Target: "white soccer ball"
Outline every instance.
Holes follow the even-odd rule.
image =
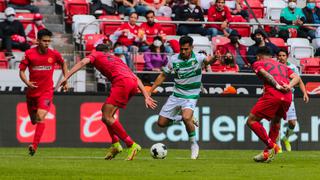
[[[153,145],[150,149],[151,156],[155,159],[164,159],[167,155],[167,148],[164,144],[160,143],[157,143]]]

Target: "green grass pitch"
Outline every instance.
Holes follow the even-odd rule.
[[[116,180],[121,179],[162,179],[249,179],[320,179],[320,151],[307,151],[285,152],[276,156],[276,159],[270,163],[255,163],[251,158],[260,151],[234,150],[201,150],[199,160],[193,160],[189,159],[190,154],[189,150],[177,150],[169,149],[167,158],[163,160],[156,160],[151,158],[148,149],[144,149],[137,157],[134,161],[125,161],[126,152],[124,152],[111,161],[103,160],[105,149],[102,148],[40,148],[33,158],[27,154],[27,148],[0,148],[0,179],[66,179],[112,179]]]

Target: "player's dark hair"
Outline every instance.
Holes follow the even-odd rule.
[[[47,29],[43,29],[39,31],[38,30],[37,37],[40,41],[42,38],[42,37],[47,36],[52,37],[52,35],[53,35],[51,31]]]
[[[107,51],[111,48],[106,44],[98,44],[95,49],[97,50],[95,51],[102,51],[100,52],[104,51]]]
[[[139,16],[137,12],[131,12],[129,15],[130,18],[133,14],[136,14],[138,18],[138,16]]]
[[[182,36],[179,41],[180,46],[187,44],[189,44],[191,47],[193,44],[193,39],[189,36]]]
[[[154,16],[155,14],[153,10],[148,10],[145,14],[146,19],[149,13],[150,15],[152,13]]]
[[[259,47],[256,54],[258,55],[256,56],[272,56],[271,52],[269,48],[265,46],[261,47]]]
[[[286,55],[287,57],[289,55],[287,49],[281,48],[280,48],[277,54],[279,55],[280,52],[284,52]]]

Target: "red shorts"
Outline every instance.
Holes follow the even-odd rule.
[[[286,119],[286,114],[290,106],[291,102],[292,101],[288,101],[277,98],[275,98],[271,96],[265,97],[267,96],[262,96],[258,101],[253,108],[252,107],[251,113],[258,117],[263,118],[269,120],[271,120],[276,117],[274,116],[281,117],[284,119]]]
[[[52,95],[41,95],[43,96],[35,97],[27,97],[27,107],[30,115],[33,111],[37,111],[38,109],[42,109],[47,111],[49,112],[53,97]]]
[[[131,97],[135,95],[138,91],[138,86],[137,79],[127,78],[119,80],[115,83],[113,83],[111,88],[109,97],[106,99],[105,103],[107,104],[111,104],[117,107],[121,108],[125,108],[127,104]]]

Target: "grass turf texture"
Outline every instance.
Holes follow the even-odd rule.
[[[151,158],[148,149],[144,149],[136,158],[134,161],[125,161],[126,152],[122,153],[113,160],[107,161],[103,159],[105,150],[101,148],[40,148],[33,158],[27,154],[27,148],[0,148],[0,179],[87,179],[156,179],[249,179],[315,179],[320,177],[320,167],[319,163],[320,155],[320,151],[315,151],[285,152],[276,156],[275,162],[267,163],[256,163],[251,158],[260,151],[234,150],[201,150],[199,160],[189,160],[190,150],[177,150],[169,149],[167,158],[163,160],[156,160]]]

